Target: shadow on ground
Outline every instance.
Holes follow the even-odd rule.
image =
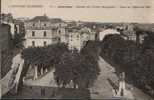
[[[89,90],[85,89],[80,90],[80,89],[67,88],[63,88],[49,87],[33,86],[34,87],[27,86],[23,86],[21,91],[17,94],[13,94],[13,90],[6,94],[7,95],[2,96],[2,99],[41,99],[39,98],[46,99],[44,98],[48,99],[46,98],[57,99],[82,99],[87,100],[85,99],[90,99],[90,94]]]

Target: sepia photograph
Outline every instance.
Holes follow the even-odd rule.
[[[71,0],[64,1],[58,0],[0,0],[1,9],[0,10],[0,99],[54,99],[58,100],[65,99],[74,99],[91,100],[95,99],[106,100],[154,100],[154,15],[153,2],[142,0],[133,0],[127,1],[123,0],[119,0],[120,2],[115,3],[116,0],[89,0],[91,1],[83,0],[77,0],[79,1]]]

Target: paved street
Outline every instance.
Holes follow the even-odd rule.
[[[36,80],[28,79],[24,81],[24,85],[31,86],[44,86],[53,87],[57,87],[55,82],[54,79],[53,74],[53,70],[49,72],[41,78],[39,78]]]
[[[115,71],[114,67],[113,67],[102,58],[100,56],[99,60],[99,64],[98,62],[101,71],[99,76],[94,85],[90,90],[91,92],[91,98],[94,99],[99,99],[106,98],[110,99],[108,98],[113,98],[113,87],[109,81],[109,80],[116,84],[117,86],[118,84],[118,76],[114,73]],[[129,99],[133,99],[133,98],[137,100],[153,100],[153,99],[144,93],[139,89],[135,87],[134,87],[131,85],[126,83],[126,89],[128,90],[127,93],[127,98]],[[133,87],[133,90],[129,90],[128,87]]]
[[[91,89],[92,95],[91,93],[91,98],[94,99],[108,98],[112,98],[113,97],[112,90],[113,89],[109,82],[108,81],[109,77],[112,81],[113,79],[115,82],[119,79],[117,77],[113,72],[115,71],[113,67],[112,67],[107,63],[100,57],[99,64],[98,62],[101,71],[99,76],[94,85]]]

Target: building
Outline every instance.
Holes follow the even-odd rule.
[[[102,41],[106,35],[113,34],[119,34],[121,33],[116,30],[117,29],[110,28],[106,28],[108,29],[103,29],[103,30],[99,32],[99,40]]]
[[[9,14],[8,14],[4,14],[0,15],[2,16],[1,22],[2,20],[2,23],[10,25],[10,30],[12,37],[13,38],[14,38],[16,34],[23,34],[24,33],[24,29],[23,25],[24,27],[23,22],[19,21],[20,20],[15,20],[10,12]]]
[[[20,35],[25,34],[25,31],[24,22],[20,20],[14,20],[15,28],[15,34],[22,34]]]
[[[20,18],[16,18],[16,20],[21,20],[19,21],[24,22],[30,19],[27,17],[18,17]]]
[[[5,51],[9,49],[10,45],[11,36],[10,31],[10,26],[6,24],[0,24],[0,49],[1,51]]]
[[[124,26],[122,34],[127,38],[127,40],[137,41],[136,40],[136,36],[134,28],[134,25],[132,24],[127,24],[125,25]]]
[[[76,27],[72,27],[74,28],[69,28],[68,31],[69,36],[68,45],[69,49],[71,50],[75,49],[79,51],[83,48],[87,41],[91,40],[95,40],[95,32],[90,29],[91,28],[83,27],[84,28]]]
[[[62,20],[57,18],[52,19],[48,18],[45,14],[44,16],[37,16],[32,19],[25,22],[25,29],[26,33],[25,38],[26,39],[25,44],[24,44],[27,49],[27,47],[36,46],[45,46],[47,45],[56,43],[61,42],[67,42],[66,39],[65,27],[68,25],[63,21]]]
[[[70,50],[74,50],[75,49],[80,50],[81,48],[81,36],[79,32],[79,28],[75,27],[74,28],[70,28],[66,31],[68,31],[68,46]]]
[[[25,38],[26,39],[25,44],[25,48],[27,48],[33,46],[46,46],[46,45],[58,43],[58,42],[67,44],[70,50],[76,49],[80,51],[83,46],[85,45],[88,40],[95,40],[96,34],[96,32],[89,28],[84,26],[78,26],[75,24],[74,23],[76,22],[73,22],[73,25],[68,22],[64,22],[63,20],[57,18],[51,19],[45,15],[43,16],[37,16],[32,19],[29,20],[25,22],[25,29],[26,33]]]
[[[15,23],[14,25],[13,20],[14,20],[12,14],[10,13],[6,14],[1,14],[2,18],[2,23],[7,24],[11,25],[10,26],[10,29],[12,36],[15,34]]]
[[[13,21],[13,17],[11,13],[6,14],[2,13],[1,16],[1,20],[5,22],[12,22]]]
[[[9,64],[11,63],[10,53],[11,51],[11,37],[10,30],[10,26],[6,24],[0,24],[0,64],[4,66],[1,66],[0,72],[1,74],[0,79],[6,75],[6,74],[10,69],[9,70],[10,66]]]

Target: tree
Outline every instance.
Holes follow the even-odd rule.
[[[24,34],[19,33],[21,34],[19,34],[15,33],[13,40],[13,45],[14,47],[22,49],[24,46],[23,47],[23,42],[25,39],[24,38]]]
[[[37,73],[36,69],[37,70],[42,74],[42,71],[40,70],[45,69],[54,68],[54,65],[58,63],[62,54],[67,51],[68,51],[67,46],[64,44],[52,44],[54,45],[50,45],[45,47],[32,47],[24,49],[22,53],[22,58],[30,65],[35,68],[36,76],[37,76],[36,72]]]
[[[99,51],[98,46],[99,48],[99,42],[93,41],[89,41],[83,48],[80,52],[80,54],[77,50],[73,50],[72,52],[69,51],[64,53],[61,58],[59,63],[56,65],[55,70],[55,79],[57,83],[60,87],[61,84],[64,88],[67,85],[69,85],[71,81],[73,82],[74,86],[74,88],[87,88],[93,85],[94,81],[96,80],[98,75],[99,75],[100,70],[97,63],[99,56]]]
[[[138,44],[137,46],[133,41],[125,40],[120,37],[120,35],[109,35],[105,37],[101,45],[102,49],[103,52],[101,53],[104,58],[105,53],[106,55],[106,56],[110,61],[111,62],[119,66],[119,68],[114,67],[118,70],[120,70],[119,69],[127,73],[127,77],[131,78],[136,86],[138,86],[143,89],[147,89],[147,86],[153,88],[154,90],[154,72],[153,74],[154,68],[154,45],[154,34],[153,36],[152,32],[145,32],[148,33],[148,36],[144,38],[143,44],[140,44],[142,48],[138,48]],[[143,33],[142,31],[138,33]]]
[[[71,81],[71,79],[72,81],[74,77],[73,70],[74,66],[77,66],[75,65],[79,63],[76,63],[75,59],[75,55],[74,57],[73,53],[69,52],[65,52],[61,57],[60,62],[56,65],[55,70],[55,74],[54,72],[55,78],[55,79],[57,83],[59,86],[62,85],[64,87],[70,83]]]

